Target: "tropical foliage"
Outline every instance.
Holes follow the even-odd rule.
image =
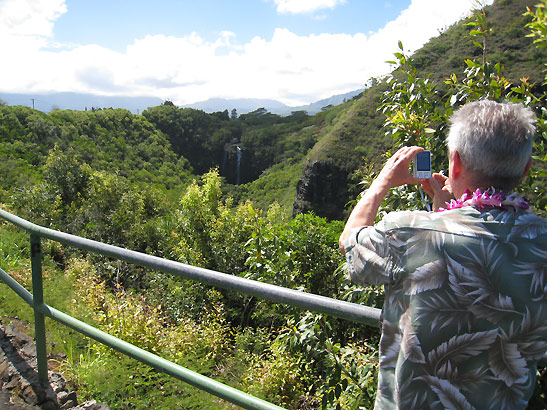
[[[529,33],[539,46],[545,45],[545,4],[520,11],[519,23],[507,28],[500,23],[505,9],[522,8],[520,2],[504,0],[445,32],[412,57],[407,54],[401,42],[395,55],[393,76],[368,82],[373,86],[354,99],[310,117],[302,111],[283,118],[261,109],[241,116],[179,108],[168,102],[135,115],[125,110],[56,111],[46,114],[28,108],[0,105],[0,203],[18,215],[39,224],[93,239],[202,267],[376,307],[384,303],[379,289],[354,287],[346,278],[336,241],[344,223],[308,213],[291,218],[293,197],[304,163],[316,161],[332,162],[351,175],[347,194],[354,195],[368,183],[391,149],[407,144],[419,144],[434,151],[434,169],[446,169],[444,138],[448,116],[459,104],[480,98],[520,101],[534,108],[540,120],[534,149],[535,169],[521,188],[539,213],[545,212],[546,128],[545,87],[524,70],[523,79],[506,74],[502,62],[511,63],[511,56],[500,51],[499,38],[505,36],[513,56],[543,66],[545,53],[531,46],[522,51],[512,47]],[[85,253],[47,242],[46,292],[62,309],[122,338],[200,372],[291,409],[371,408],[376,387],[378,330],[290,308]],[[217,401],[93,343],[52,325],[53,339],[66,356],[63,365],[84,396],[102,400],[117,408],[149,408],[160,399],[166,408],[230,408]],[[24,236],[2,224],[0,250],[1,267],[25,284],[29,285],[28,248]],[[402,187],[385,200],[383,210],[422,207],[421,196],[414,188]],[[3,286],[0,290],[2,314],[29,318]],[[439,52],[443,55],[465,43],[464,52],[447,56],[450,71],[433,65]],[[541,378],[532,406],[542,407]]]

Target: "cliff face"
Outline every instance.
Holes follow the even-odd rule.
[[[312,211],[317,215],[331,220],[338,219],[342,219],[344,207],[347,202],[348,195],[347,182],[348,173],[333,163],[316,160],[312,162],[309,160],[303,171],[302,176],[297,185],[297,192],[293,208],[293,217],[298,214]]]
[[[381,162],[378,153],[382,153],[389,149],[392,141],[385,136],[383,125],[385,117],[382,113],[377,111],[385,86],[379,83],[378,86],[368,89],[359,97],[347,103],[347,107],[333,123],[325,134],[314,147],[309,154],[300,179],[297,185],[293,211],[293,215],[312,211],[317,215],[332,220],[343,220],[347,213],[346,204],[358,194],[352,191],[352,176],[354,172],[366,163],[375,164]]]

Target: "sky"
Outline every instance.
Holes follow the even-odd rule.
[[[363,88],[371,78],[387,74],[392,67],[385,61],[392,60],[400,39],[406,51],[411,53],[470,12],[478,0],[110,0],[0,0],[0,92],[23,93],[75,92],[114,96],[150,96],[172,101],[179,106],[213,98],[255,98],[274,99],[291,106],[303,105],[336,95]]]

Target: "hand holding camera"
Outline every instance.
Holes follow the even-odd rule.
[[[431,151],[424,151],[417,154],[413,161],[413,175],[417,178],[422,179],[421,186],[423,189],[433,200],[432,210],[435,211],[442,207],[454,197],[452,190],[448,182],[448,177],[447,177],[440,173],[433,173],[432,168],[431,155]],[[429,205],[426,204],[427,209],[430,210]]]
[[[390,157],[373,183],[381,187],[385,194],[389,189],[406,184],[419,184],[422,180],[415,176],[408,171],[411,163],[418,153],[425,151],[422,147],[414,146],[401,148],[391,157]]]
[[[421,147],[414,146],[400,148],[386,163],[384,167],[374,182],[383,188],[381,192],[385,195],[388,190],[394,187],[406,184],[420,184],[423,189],[433,200],[432,209],[435,211],[442,207],[454,197],[447,177],[439,173],[433,173],[432,169],[431,152],[425,150]],[[412,161],[413,167],[412,175],[409,171],[409,167]]]
[[[449,178],[439,173],[434,173],[432,177],[422,182],[421,186],[426,193],[433,199],[432,210],[436,211],[440,208],[445,207],[446,203],[455,198],[449,183]]]

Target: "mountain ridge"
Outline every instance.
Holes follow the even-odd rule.
[[[133,113],[139,113],[151,106],[159,105],[164,101],[159,98],[142,96],[140,97],[130,97],[110,96],[70,92],[46,93],[8,93],[0,92],[0,100],[4,101],[9,105],[20,105],[34,108],[43,112],[49,112],[56,109],[68,109],[82,111],[104,108],[122,108],[127,109]]]
[[[245,114],[260,108],[264,108],[271,113],[281,115],[289,115],[295,111],[305,111],[311,115],[316,114],[326,107],[338,105],[362,93],[363,89],[351,91],[347,93],[339,94],[305,105],[295,106],[289,106],[273,99],[265,99],[245,98],[235,99],[213,98],[198,102],[181,106],[181,108],[191,108],[200,109],[209,113],[227,110],[230,112],[235,108],[238,114]]]
[[[165,101],[159,98],[143,96],[138,97],[124,96],[107,96],[83,93],[68,92],[50,93],[8,93],[0,92],[0,99],[10,105],[21,105],[31,107],[44,112],[49,112],[56,109],[66,109],[83,111],[104,108],[123,108],[137,114],[150,107],[160,105]],[[240,98],[227,99],[223,98],[211,98],[206,100],[180,106],[180,108],[190,108],[199,109],[208,113],[236,109],[238,114],[245,114],[264,107],[269,112],[280,115],[289,115],[295,111],[305,111],[312,116],[328,106],[335,106],[362,93],[363,89],[335,95],[303,106],[289,106],[276,100],[270,99]]]

